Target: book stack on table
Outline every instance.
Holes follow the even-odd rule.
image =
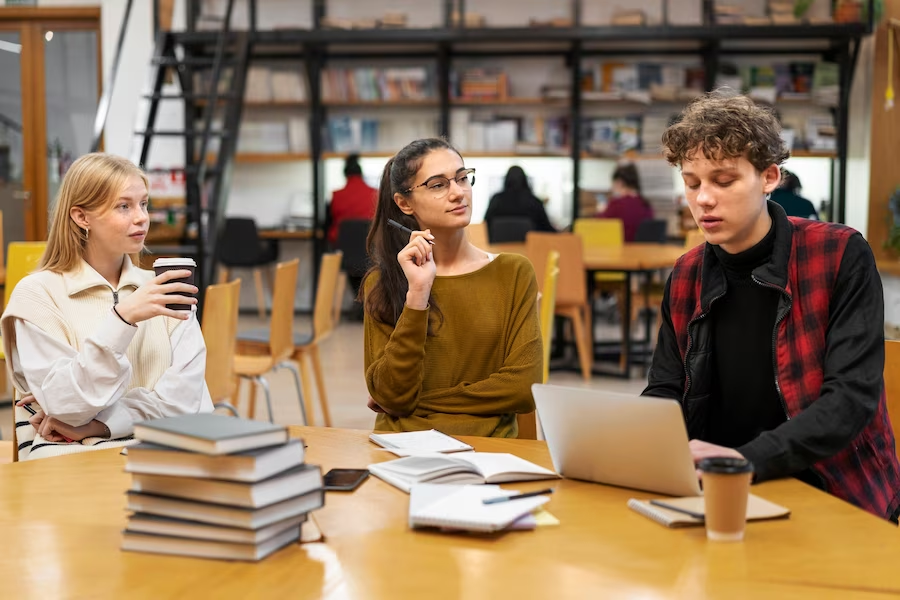
[[[289,438],[286,428],[266,423],[210,414],[199,414],[159,419],[135,424],[135,436],[141,443],[129,447],[126,471],[132,473],[132,485],[128,493],[128,509],[132,511],[123,538],[123,550],[235,560],[256,561],[299,539],[302,525],[308,513],[324,506],[324,494],[321,471],[318,466],[306,464],[303,440]]]

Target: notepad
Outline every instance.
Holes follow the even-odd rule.
[[[704,521],[691,516],[651,504],[645,500],[630,499],[627,504],[629,508],[667,527],[671,528],[704,525]],[[775,519],[788,517],[791,512],[788,508],[775,504],[750,493],[748,500],[747,509],[747,521]],[[701,514],[705,514],[705,505],[703,496],[696,497],[674,498],[660,500],[667,504]]]
[[[411,527],[435,527],[453,530],[459,530],[489,533],[507,529],[524,516],[528,515],[550,500],[550,496],[540,496],[493,504],[484,504],[483,499],[516,494],[514,490],[505,490],[493,485],[465,485],[459,486],[427,484],[413,486],[410,500],[409,523]]]
[[[433,430],[385,434],[370,434],[370,440],[398,456],[407,456],[426,453],[448,453],[473,450],[473,447],[438,431]]]

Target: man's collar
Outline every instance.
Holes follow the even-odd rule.
[[[71,296],[97,286],[101,286],[113,289],[112,285],[82,258],[79,266],[74,270],[62,274],[66,287],[67,294]],[[128,286],[138,287],[144,283],[144,279],[141,275],[141,270],[134,266],[129,256],[125,255],[123,259],[123,265],[119,280],[118,290]]]

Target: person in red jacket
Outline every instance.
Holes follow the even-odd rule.
[[[605,211],[596,215],[597,218],[618,219],[623,222],[624,236],[625,242],[634,242],[637,230],[641,222],[654,218],[654,212],[648,201],[641,196],[641,189],[639,177],[636,167],[632,164],[624,164],[617,167],[613,174],[611,197]]]
[[[682,171],[686,200],[708,243],[688,251],[676,264],[665,288],[661,325],[644,395],[675,399],[681,404],[695,461],[714,456],[746,458],[753,464],[756,481],[792,476],[881,517],[896,522],[900,507],[900,472],[884,389],[884,305],[882,285],[871,249],[860,233],[846,226],[787,216],[780,205],[766,200],[783,179],[780,166],[791,154],[780,137],[781,127],[774,112],[744,96],[719,91],[708,94],[691,103],[662,137],[666,159]]]
[[[348,219],[366,219],[370,220],[374,217],[376,205],[377,191],[366,184],[363,178],[362,170],[359,164],[359,155],[351,154],[346,158],[344,172],[346,179],[345,187],[334,192],[328,212],[328,218],[329,224],[327,238],[332,247],[337,243],[338,229],[341,222]]]

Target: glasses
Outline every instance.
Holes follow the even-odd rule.
[[[442,199],[448,195],[451,187],[450,180],[443,176],[437,175],[430,178],[423,183],[409,188],[402,193],[408,193],[420,187],[425,187],[435,199]],[[475,168],[470,168],[461,172],[453,179],[462,190],[469,190],[475,184]]]

